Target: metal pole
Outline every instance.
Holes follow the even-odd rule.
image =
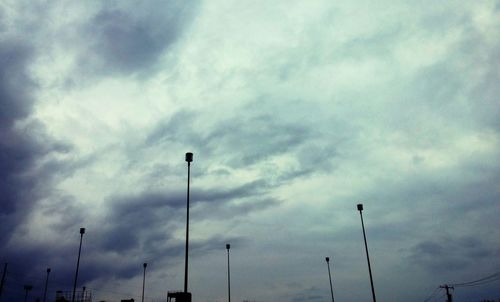
[[[47,273],[45,285],[43,300],[43,302],[46,302],[46,298],[48,283],[49,275],[51,271],[51,269],[49,268],[47,268]]]
[[[334,302],[333,288],[332,284],[332,280],[331,276],[329,260],[330,260],[329,257],[324,258],[326,259],[327,264],[328,268],[328,272],[329,276],[330,286],[331,292],[332,302]]]
[[[374,289],[373,280],[370,262],[368,250],[366,237],[363,219],[362,213],[363,207],[363,205],[358,203],[357,208],[360,213],[361,220],[365,247],[367,258],[369,272],[371,288],[372,293],[373,301],[376,302],[375,290]]]
[[[24,302],[27,302],[28,294],[28,292],[34,287],[30,285],[24,285],[25,293],[25,297]]]
[[[83,234],[85,233],[85,228],[80,228],[80,236],[81,234],[79,249],[77,263],[75,276],[74,280],[74,284],[72,296],[72,302],[76,301],[75,300],[75,296],[77,281],[78,276],[80,259],[82,243]]]
[[[450,287],[451,289],[455,289],[454,288],[447,285],[442,285],[444,286],[440,286],[440,288],[445,288],[446,290],[447,302],[452,302],[452,296],[449,292]]]
[[[230,285],[230,251],[229,253],[230,248],[230,244],[226,244],[227,253],[228,271],[228,302],[231,302]]]
[[[188,169],[187,190],[187,205],[186,226],[186,233],[185,254],[185,268],[184,289],[184,293],[188,293],[188,261],[189,239],[189,214],[190,192],[190,164],[193,160],[193,153],[189,152],[185,154],[185,159],[188,164]]]
[[[2,278],[0,282],[0,300],[1,300],[3,289],[3,285],[4,287],[5,280],[7,269],[8,263],[5,263],[4,266],[4,270],[2,276]]]
[[[144,298],[145,284],[146,271],[147,263],[143,263],[143,282],[142,293],[142,297],[141,301],[144,302]]]

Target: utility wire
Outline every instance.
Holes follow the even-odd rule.
[[[481,282],[472,284],[468,284],[459,286],[456,287],[469,287],[478,286],[491,283],[497,281],[499,281],[500,279],[500,275],[499,277]]]
[[[441,289],[442,291],[442,288],[438,287],[435,289],[434,290],[429,297],[424,300],[424,302],[428,302],[435,298],[435,294],[436,296]]]
[[[500,272],[497,272],[489,276],[476,280],[468,282],[452,284],[449,286],[458,287],[475,286],[500,280]]]

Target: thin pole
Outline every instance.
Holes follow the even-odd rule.
[[[80,259],[82,243],[83,235],[85,232],[85,228],[80,228],[80,233],[81,237],[80,240],[78,256],[76,270],[75,274],[73,291],[72,296],[72,302],[76,301],[75,300],[75,296],[77,281],[78,276]]]
[[[332,284],[332,280],[331,276],[329,260],[330,260],[329,257],[324,258],[326,259],[328,270],[330,286],[331,292],[332,302],[334,302],[333,288]]]
[[[6,274],[8,265],[8,263],[5,263],[4,266],[4,270],[2,276],[2,278],[0,282],[0,299],[1,301],[2,291],[3,293],[3,288],[5,281]]]
[[[145,284],[146,271],[147,263],[144,263],[143,266],[143,280],[142,293],[142,297],[141,301],[144,302],[144,298]]]
[[[189,218],[190,196],[190,164],[193,159],[193,154],[188,152],[185,156],[185,159],[188,164],[188,168],[187,189],[187,204],[186,225],[186,233],[185,254],[185,268],[184,289],[184,293],[188,293],[188,261],[189,239]]]
[[[231,302],[230,285],[230,251],[230,244],[226,244],[227,254],[228,272],[228,302]]]
[[[43,302],[46,302],[46,298],[48,283],[49,275],[51,271],[51,269],[49,268],[47,268],[47,273],[45,285],[43,300]]]
[[[30,285],[24,285],[25,293],[25,300],[23,301],[27,302],[28,294],[28,292],[34,287]]]
[[[363,207],[363,205],[362,204],[358,204],[357,206],[360,213],[361,220],[365,247],[367,258],[369,272],[371,288],[372,293],[373,301],[376,302],[376,299],[374,287],[372,274],[369,256],[365,231],[362,213]]]

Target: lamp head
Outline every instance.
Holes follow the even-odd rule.
[[[363,209],[363,204],[358,204],[357,207],[358,211],[362,211]]]
[[[143,267],[146,268],[147,267],[147,263],[143,263]]]
[[[185,161],[189,163],[193,161],[193,153],[189,152],[188,151],[185,155]]]
[[[51,272],[51,268],[47,268],[47,273],[50,273]]]
[[[326,262],[329,262],[330,258],[328,257],[325,258]]]
[[[80,234],[82,234],[82,236],[85,232],[85,228],[80,228]]]
[[[226,244],[226,249],[229,250],[230,248],[230,244]]]

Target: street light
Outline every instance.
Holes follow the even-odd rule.
[[[80,242],[78,256],[76,270],[74,281],[74,284],[72,296],[72,302],[76,301],[75,300],[75,295],[77,282],[79,267],[81,251],[83,235],[85,232],[85,228],[80,228]]]
[[[48,283],[49,275],[51,271],[51,269],[49,268],[47,268],[46,273],[47,271],[45,286],[43,300],[43,302],[46,302],[46,298]]]
[[[145,283],[146,271],[147,263],[143,263],[143,282],[142,293],[142,297],[141,301],[144,302],[144,295]]]
[[[328,272],[329,276],[330,286],[331,292],[332,302],[334,302],[334,297],[333,292],[332,281],[330,269],[330,265],[329,263],[330,259],[331,258],[327,257],[325,259],[327,263],[328,268]]]
[[[230,252],[229,254],[230,248],[230,244],[226,244],[227,253],[228,271],[228,302],[231,302],[230,287]]]
[[[188,260],[189,238],[189,213],[190,191],[190,165],[193,160],[193,153],[189,152],[185,154],[185,160],[188,164],[188,169],[187,190],[187,205],[186,226],[186,233],[185,254],[185,270],[184,289],[184,293],[188,293]]]
[[[357,207],[357,209],[360,213],[361,220],[365,247],[367,258],[369,272],[371,288],[372,293],[373,301],[376,302],[375,289],[374,291],[373,279],[372,275],[371,268],[367,243],[364,225],[362,213],[363,209],[363,204],[358,204]]]
[[[33,286],[31,285],[24,285],[25,293],[25,297],[24,302],[27,302],[28,294],[29,291],[33,289]]]

